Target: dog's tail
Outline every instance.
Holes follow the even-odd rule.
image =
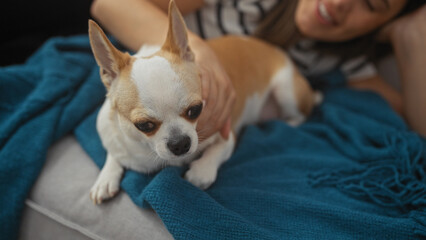
[[[314,90],[314,104],[315,106],[320,105],[323,101],[323,93],[320,91],[316,90],[315,92]]]

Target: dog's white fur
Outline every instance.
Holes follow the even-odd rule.
[[[97,117],[97,129],[103,144],[107,151],[106,162],[90,193],[91,199],[98,204],[118,193],[120,181],[125,168],[145,173],[154,172],[166,166],[178,166],[191,164],[184,178],[199,188],[207,189],[216,179],[219,166],[230,157],[235,145],[235,137],[244,125],[257,122],[265,102],[270,95],[274,96],[280,107],[281,116],[292,125],[300,124],[306,118],[299,109],[294,83],[295,69],[286,55],[281,53],[287,63],[282,65],[270,78],[263,89],[247,94],[239,116],[233,123],[233,131],[228,139],[222,138],[219,133],[199,143],[196,127],[198,121],[190,121],[182,115],[191,104],[202,102],[200,80],[196,66],[187,43],[186,27],[173,1],[171,1],[169,11],[169,42],[161,47],[144,47],[134,56],[125,55],[114,48],[97,24],[90,20],[89,31],[92,48],[97,61],[101,68],[101,77],[108,90],[108,95]],[[177,156],[168,147],[168,142],[179,136],[189,136],[191,145],[187,153]],[[134,124],[142,119],[149,118],[162,123],[152,136],[139,131]],[[174,54],[157,54],[161,49],[174,52]],[[250,38],[240,37],[244,41],[251,41]],[[176,61],[176,52],[179,57]]]

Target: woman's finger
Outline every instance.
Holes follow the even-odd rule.
[[[223,127],[220,132],[221,136],[225,139],[227,140],[229,137],[229,136],[231,129],[231,118],[228,118],[228,119]]]
[[[212,114],[211,121],[213,124],[213,128],[217,131],[218,131],[223,127],[225,120],[222,116],[222,115],[227,114],[229,114],[229,112],[225,112],[226,98],[223,83],[219,81],[216,81],[214,85],[216,86],[216,89],[220,89],[221,90],[216,92],[216,100],[214,103],[214,107],[212,110]]]
[[[203,101],[205,101],[208,99],[210,90],[211,80],[208,75],[207,70],[206,70],[201,67],[200,68],[200,77],[201,81],[202,97]]]
[[[205,103],[204,107],[197,125],[197,130],[199,134],[202,138],[206,138],[210,136],[216,131],[212,123],[215,120],[212,120],[212,116],[214,113],[214,109],[218,91],[217,86],[213,80],[212,81],[211,75],[209,72],[205,72],[205,73],[203,77],[208,80],[201,80],[204,81],[208,81],[209,83],[208,98],[204,99]]]
[[[218,113],[220,116],[217,121],[218,125],[217,124],[218,130],[222,130],[227,121],[232,118],[232,113],[233,107],[235,103],[235,92],[232,86],[229,82],[228,84],[229,84],[225,89],[223,98],[225,101],[221,109],[221,112]]]

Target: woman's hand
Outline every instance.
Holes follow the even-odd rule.
[[[195,60],[200,70],[202,85],[202,95],[204,102],[204,108],[197,124],[197,132],[201,141],[209,137],[218,131],[220,131],[221,135],[226,139],[228,138],[231,128],[231,114],[233,106],[235,102],[235,92],[230,79],[211,48],[207,45],[205,41],[194,35],[190,35],[189,38],[190,43],[189,44],[195,55]]]
[[[421,7],[413,12],[402,17],[396,19],[392,21],[382,28],[377,37],[378,40],[384,42],[390,42],[394,44],[397,41],[409,41],[425,40],[426,36],[426,4]],[[423,41],[422,44],[426,43]]]

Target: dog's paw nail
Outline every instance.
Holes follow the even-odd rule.
[[[90,198],[94,203],[95,205],[100,204],[105,200],[106,200],[115,196],[119,191],[119,183],[114,182],[116,181],[112,181],[109,179],[101,179],[95,183],[90,192]]]

